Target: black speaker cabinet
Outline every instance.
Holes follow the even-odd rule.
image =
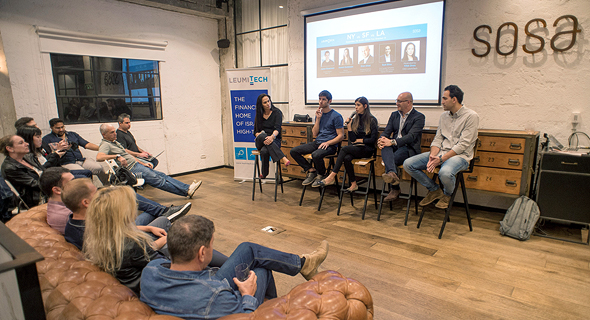
[[[544,152],[541,156],[541,165],[537,191],[537,202],[542,217],[581,223],[590,224],[590,157],[557,152]]]

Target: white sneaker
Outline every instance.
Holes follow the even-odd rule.
[[[200,179],[199,181],[195,182],[194,182],[189,186],[188,195],[189,198],[192,198],[197,189],[201,186],[202,182]]]

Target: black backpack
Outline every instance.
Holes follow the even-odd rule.
[[[525,196],[521,196],[513,203],[507,211],[504,218],[500,223],[500,233],[504,235],[524,241],[529,239],[540,216],[540,211],[536,202]]]

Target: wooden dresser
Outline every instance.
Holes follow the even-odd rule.
[[[479,129],[479,136],[480,143],[477,150],[474,172],[466,176],[466,186],[471,189],[489,191],[514,196],[525,195],[529,196],[530,192],[539,137],[539,131],[519,131]],[[298,145],[313,141],[311,130],[314,123],[283,122],[282,131],[282,150],[292,163],[289,167],[282,167],[283,175],[294,178],[305,178],[305,174],[292,158],[289,153],[290,149]],[[425,127],[422,136],[422,152],[428,151],[436,132],[437,127]],[[376,176],[380,177],[384,172],[380,150],[378,150],[375,166]],[[354,171],[359,174],[368,173],[368,167],[357,167]],[[402,179],[409,180],[409,175],[404,171]],[[345,138],[343,145],[348,143],[345,127]],[[380,131],[383,132],[384,126],[380,126]]]

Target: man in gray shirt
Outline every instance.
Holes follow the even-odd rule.
[[[140,162],[134,157],[126,152],[124,147],[116,140],[117,136],[116,129],[111,124],[101,124],[100,131],[103,137],[98,149],[97,161],[115,160],[119,166],[125,167],[135,174],[141,173],[143,178],[147,184],[159,189],[175,194],[192,198],[195,192],[200,186],[203,181],[194,181],[189,185],[170,177],[163,173],[153,169],[153,165],[149,162]]]
[[[479,118],[476,112],[462,105],[464,92],[456,85],[450,85],[445,88],[442,98],[442,105],[445,112],[441,115],[437,132],[432,142],[430,151],[408,158],[404,163],[404,170],[429,190],[427,196],[420,202],[420,206],[425,206],[437,200],[436,208],[444,209],[448,208],[450,197],[454,190],[457,173],[469,168],[469,162],[474,156],[473,151],[478,135]],[[423,170],[431,172],[440,164],[439,176],[442,183],[442,188],[426,175]]]

